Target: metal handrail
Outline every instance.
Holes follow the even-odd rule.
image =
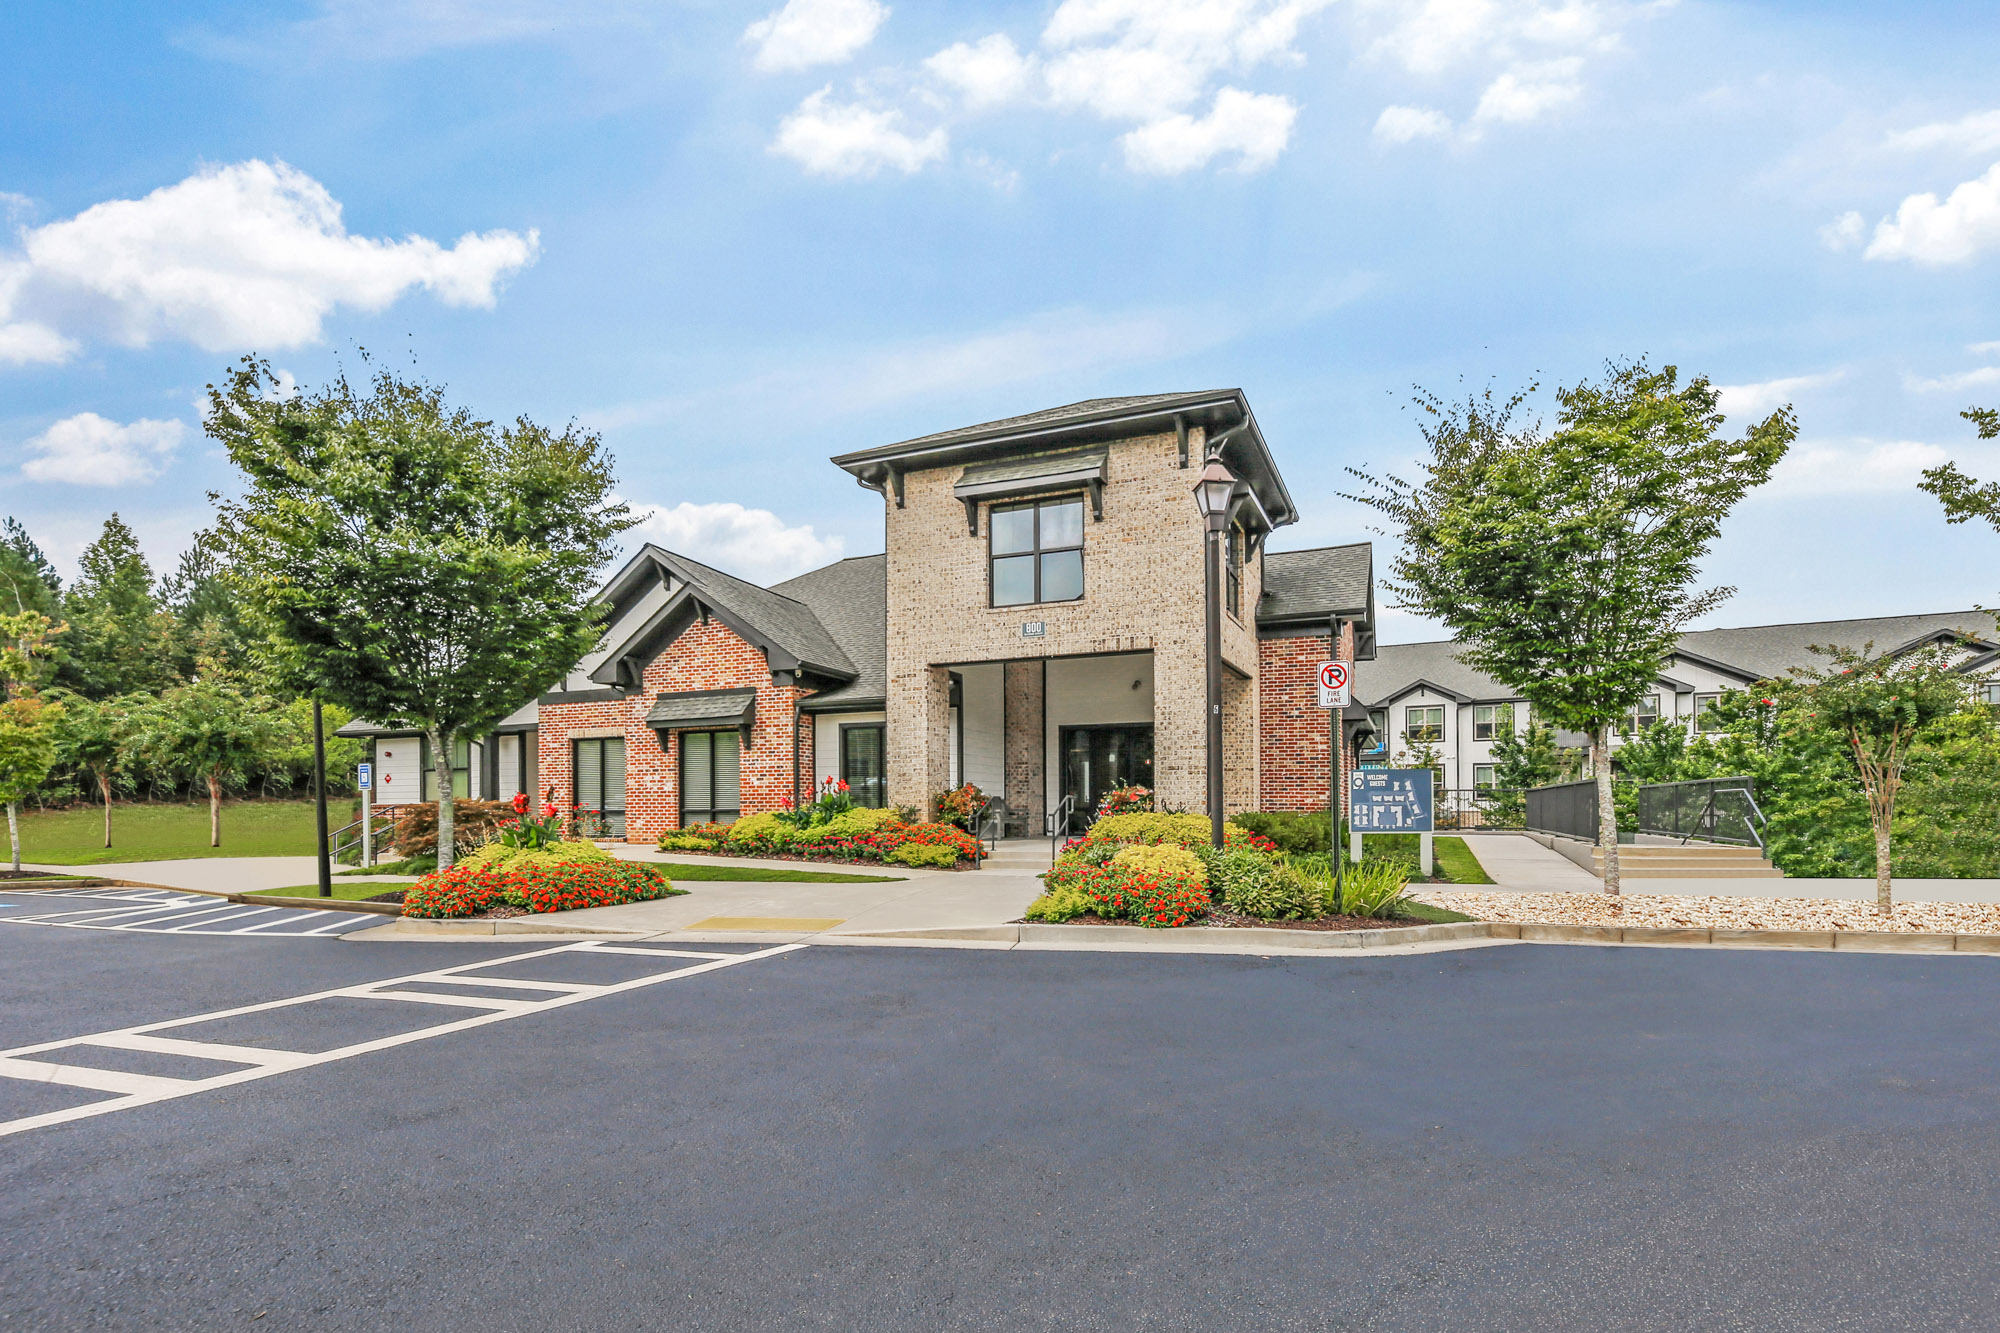
[[[1711,790],[1696,823],[1697,828],[1714,829],[1715,799],[1718,795],[1731,793],[1740,795],[1747,801],[1756,821],[1745,819],[1745,828],[1761,852],[1769,851],[1759,826],[1768,827],[1768,820],[1755,800],[1753,792],[1746,788],[1719,788]],[[1685,846],[1695,835],[1692,831],[1681,837],[1681,845]]]
[[[975,831],[974,835],[975,841],[983,840],[987,842],[989,854],[997,850],[997,843],[1005,834],[1006,823],[1012,812],[1003,797],[987,798],[974,822]]]
[[[1051,860],[1060,850],[1058,844],[1069,835],[1069,826],[1076,809],[1076,796],[1072,793],[1063,797],[1054,811],[1047,816],[1045,824],[1045,834],[1051,838]]]
[[[330,838],[330,856],[333,861],[343,862],[347,852],[359,850],[363,843],[362,832],[363,818],[357,818],[333,832]],[[394,816],[387,816],[379,811],[372,811],[366,818],[372,822],[376,842],[379,847],[381,833],[393,828],[395,821]]]

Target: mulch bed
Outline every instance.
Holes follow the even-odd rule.
[[[1325,932],[1410,927],[1431,924],[1423,921],[1400,919],[1395,920],[1340,916],[1320,918],[1316,920],[1268,920],[1215,910],[1205,918],[1175,929],[1213,928],[1228,929],[1254,928]],[[1036,922],[1020,919],[1012,924],[1063,924],[1132,926],[1133,922],[1103,918],[1095,914],[1085,914],[1063,923]]]
[[[17,880],[37,880],[78,878],[78,875],[53,875],[46,872],[29,870],[15,871],[10,868],[0,868],[0,881]]]
[[[404,901],[407,890],[403,888],[398,888],[393,890],[370,896],[362,901],[400,904]]]

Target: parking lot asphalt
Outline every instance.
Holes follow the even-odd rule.
[[[1327,960],[812,947],[243,1084],[0,1138],[0,1328],[519,1329],[1945,1329],[2000,1323],[2000,961],[1976,958],[1524,946],[1402,958]],[[181,937],[0,926],[0,1046],[9,1047],[524,952],[520,947]],[[495,968],[492,976],[573,977],[565,955]]]

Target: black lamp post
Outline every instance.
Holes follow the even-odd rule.
[[[1217,454],[1210,455],[1194,489],[1197,508],[1206,521],[1205,549],[1207,749],[1207,796],[1212,828],[1212,845],[1219,850],[1224,844],[1221,625],[1221,600],[1223,576],[1218,566],[1223,534],[1227,528],[1236,478]]]

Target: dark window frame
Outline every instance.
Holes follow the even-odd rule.
[[[1083,569],[1084,535],[1087,530],[1087,521],[1079,522],[1077,543],[1070,545],[1044,547],[1042,543],[1042,511],[1047,508],[1073,504],[1078,507],[1080,520],[1088,499],[1081,493],[1066,493],[1017,502],[990,506],[987,516],[989,608],[1000,609],[1032,605],[1049,604],[1043,595],[1042,577],[1043,561],[1047,555],[1074,550],[1078,553],[1079,573],[1079,590],[1075,597],[1060,600],[1066,602],[1083,600],[1087,592],[1087,579]],[[999,560],[1025,558],[1032,560],[1034,597],[1030,601],[1001,603],[996,600],[995,566]],[[1031,546],[1026,550],[998,553],[993,550],[995,515],[1029,509],[1034,512],[1034,536]]]
[[[464,750],[465,764],[459,764],[455,753],[452,768],[453,800],[470,799],[473,741],[466,736],[454,739],[454,748]],[[435,778],[428,736],[419,735],[420,802],[435,802]]]
[[[679,752],[675,757],[676,817],[680,828],[689,827],[689,816],[696,814],[706,815],[706,820],[696,822],[731,822],[742,815],[742,735],[740,729],[702,729],[674,732]],[[737,741],[737,785],[734,805],[715,804],[716,795],[713,737],[732,736]],[[689,739],[694,737],[710,738],[705,742],[709,747],[709,786],[706,805],[690,805],[686,764]],[[719,820],[717,816],[726,813],[731,815],[730,821]]]
[[[839,727],[839,779],[850,783],[850,795],[858,806],[869,808],[887,808],[886,745],[886,720],[862,723],[842,723]],[[865,730],[878,732],[877,759],[882,771],[880,779],[881,787],[879,804],[870,805],[856,789],[848,776],[850,734]]]
[[[1241,621],[1242,585],[1248,542],[1247,534],[1240,521],[1229,525],[1225,535],[1225,608],[1232,617]]]
[[[627,783],[621,783],[619,789],[620,805],[614,811],[603,798],[609,791],[601,792],[599,803],[594,806],[585,806],[580,788],[580,766],[578,759],[580,747],[587,745],[599,746],[598,768],[600,788],[604,787],[604,746],[613,740],[620,744],[622,752],[621,769],[629,780],[630,746],[625,736],[571,737],[570,744],[572,807],[594,809],[611,830],[612,836],[623,837],[629,812]]]
[[[1406,743],[1440,743],[1444,740],[1445,728],[1445,705],[1422,704],[1406,706],[1403,735]],[[1417,711],[1434,712],[1439,715],[1434,734],[1430,734],[1430,726],[1426,724],[1421,735],[1412,723],[1411,715]]]
[[[1718,693],[1698,693],[1694,695],[1692,716],[1694,733],[1699,734],[1711,734],[1719,729],[1704,725],[1707,712],[1717,704],[1722,696]]]
[[[1472,740],[1477,741],[1490,741],[1498,737],[1501,711],[1507,705],[1474,705],[1472,712]],[[1488,716],[1483,722],[1480,717],[1481,712],[1487,712]]]

